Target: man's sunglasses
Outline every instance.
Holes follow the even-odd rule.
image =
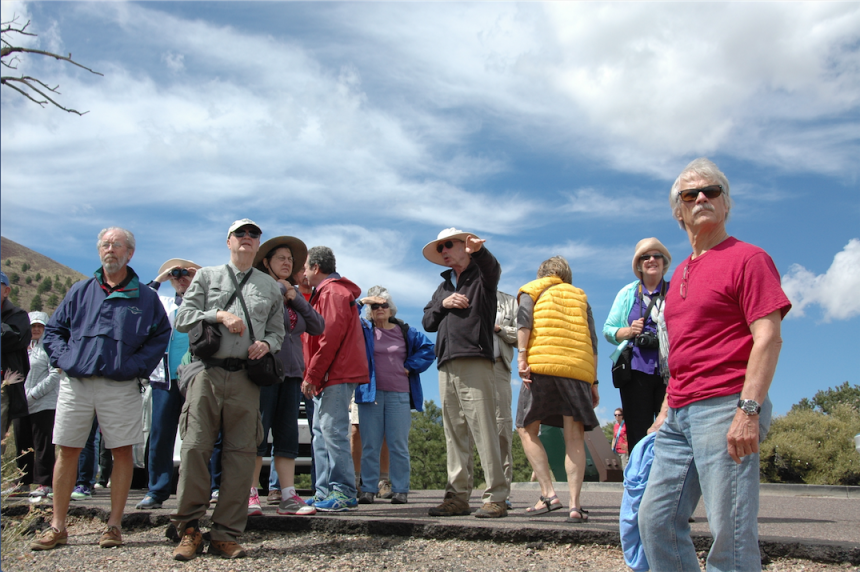
[[[176,268],[172,270],[169,273],[172,278],[178,279],[182,277],[190,275],[188,269],[182,268]]]
[[[250,230],[238,230],[231,233],[238,238],[242,238],[246,236],[246,234],[253,239],[257,239],[261,237],[261,233],[256,231]]]
[[[664,259],[665,259],[665,256],[659,253],[655,254],[645,254],[640,256],[639,259],[640,262],[643,262],[651,260],[653,258],[657,260]]]
[[[449,249],[453,248],[454,244],[455,243],[451,240],[445,241],[447,242],[437,244],[436,248],[437,252],[441,254],[445,248]]]
[[[680,199],[685,202],[691,202],[695,201],[700,193],[702,193],[709,199],[716,199],[723,191],[722,185],[711,185],[703,188],[683,190],[679,192]]]
[[[386,302],[387,303],[375,303],[371,304],[371,310],[376,311],[374,310],[383,309],[388,309],[390,305]]]

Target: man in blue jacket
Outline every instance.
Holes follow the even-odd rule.
[[[94,416],[98,416],[103,438],[114,459],[111,493],[111,513],[98,545],[104,548],[122,545],[121,522],[133,474],[132,445],[143,443],[141,380],[147,378],[162,358],[170,336],[170,324],[156,292],[141,285],[135,272],[127,265],[135,250],[134,236],[129,230],[113,227],[99,232],[97,246],[102,265],[89,280],[79,282],[71,288],[45,328],[43,344],[52,365],[65,371],[68,377],[61,381],[56,411],[53,442],[61,448],[54,468],[52,524],[31,543],[32,550],[47,550],[67,542],[66,518],[77,472],[78,459],[90,433]]]

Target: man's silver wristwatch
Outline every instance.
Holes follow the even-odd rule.
[[[761,411],[761,405],[754,400],[750,399],[739,399],[737,407],[745,414],[749,416],[754,415],[758,415]]]

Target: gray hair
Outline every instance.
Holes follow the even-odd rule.
[[[673,216],[678,222],[681,229],[686,231],[686,227],[681,216],[681,210],[682,206],[679,193],[680,191],[681,180],[691,174],[696,174],[712,183],[718,184],[722,186],[722,192],[726,207],[726,221],[728,221],[729,216],[733,203],[730,196],[730,186],[727,178],[712,161],[706,158],[702,157],[693,160],[687,165],[675,181],[670,191],[669,201]]]
[[[97,243],[97,248],[99,248],[101,244],[104,235],[111,231],[120,231],[125,235],[127,248],[131,251],[135,251],[135,244],[136,246],[135,238],[132,232],[123,228],[119,227],[109,227],[104,229],[98,234]]]
[[[336,260],[333,252],[329,247],[323,246],[315,246],[308,250],[307,267],[310,268],[317,266],[323,274],[327,275],[336,272]]]
[[[384,287],[377,285],[369,288],[367,295],[369,297],[379,297],[384,299],[388,302],[391,316],[392,317],[396,316],[397,308],[391,297],[389,291]],[[365,315],[368,320],[372,321],[372,312],[370,304],[365,305]]]

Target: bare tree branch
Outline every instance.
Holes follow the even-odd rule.
[[[25,30],[30,24],[29,20],[22,26],[17,26],[17,15],[10,21],[0,23],[0,46],[0,61],[3,67],[17,70],[21,61],[17,54],[34,54],[53,58],[59,61],[65,61],[96,75],[102,76],[105,75],[73,60],[70,52],[67,57],[47,51],[13,45],[7,38],[6,34],[13,33],[34,37],[38,35]],[[64,107],[45,93],[42,89],[54,94],[59,94],[58,85],[53,88],[36,78],[23,75],[19,77],[3,76],[0,80],[0,84],[11,88],[32,101],[43,107],[49,103],[64,111],[81,115],[88,113]],[[39,94],[45,99],[40,101],[26,90]],[[9,59],[5,60],[8,56],[13,56]]]

